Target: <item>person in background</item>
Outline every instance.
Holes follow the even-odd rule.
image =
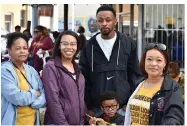
[[[83,26],[80,26],[77,32],[79,33],[80,45],[80,51],[82,51],[82,49],[83,49],[86,42],[86,37],[84,36],[85,30]]]
[[[75,32],[71,31],[63,31],[59,36],[56,42],[53,52],[53,58],[48,61],[43,70],[42,76],[46,95],[47,105],[47,109],[45,115],[44,124],[47,125],[83,125],[84,123],[84,119],[86,111],[86,108],[84,100],[84,92],[85,82],[84,77],[81,73],[78,65],[75,61],[75,57],[79,50],[78,51],[80,44],[79,39],[77,34]]]
[[[1,64],[1,125],[39,125],[40,122],[39,109],[45,106],[46,102],[45,97],[43,85],[41,80],[40,79],[38,74],[34,68],[24,63],[27,59],[29,53],[28,50],[28,38],[22,33],[17,33],[16,32],[8,34],[7,39],[7,44],[8,52],[10,56],[10,60],[5,62]]]
[[[78,20],[76,20],[75,26],[75,30],[74,30],[77,34],[78,32],[78,30],[81,25],[81,22]]]
[[[88,21],[88,23],[89,35],[87,36],[92,37],[95,35],[95,34],[99,32],[97,25],[96,19],[95,19],[92,17],[90,17]]]
[[[103,114],[98,117],[94,118],[92,118],[89,120],[89,124],[92,125],[97,125],[95,124],[100,123],[102,125],[106,124],[106,122],[111,123],[109,124],[122,125],[124,124],[124,116],[121,115],[117,113],[117,111],[119,108],[119,102],[118,97],[116,93],[111,91],[107,91],[100,95],[100,106],[103,112]]]
[[[171,77],[173,79],[178,82],[180,73],[180,69],[178,64],[174,62],[169,62],[168,73]]]
[[[29,39],[28,43],[28,47],[29,49],[33,40],[32,36],[29,29],[25,29],[23,32],[23,34],[25,34]],[[34,60],[32,56],[30,55],[29,54],[28,60],[28,64],[33,67],[34,67]]]
[[[179,83],[182,89],[182,90],[183,102],[184,100],[184,73],[182,72],[180,72],[180,68],[178,64],[179,63],[171,62],[170,61],[168,68],[168,73],[171,77],[171,78]]]
[[[144,52],[141,58],[140,66],[141,70],[145,77],[145,81],[144,79],[138,86],[129,99],[127,105],[125,117],[125,121],[124,125],[179,125],[184,125],[184,106],[182,100],[182,94],[181,89],[179,84],[175,81],[168,75],[167,75],[169,63],[169,57],[166,48],[167,47],[163,44],[153,43],[149,43],[146,47]]]
[[[175,59],[176,57],[176,51],[175,53],[173,48],[175,47],[173,47],[176,43],[178,39],[176,28],[176,20],[175,19],[171,17],[167,17],[167,21],[165,22],[168,24],[166,24],[168,31],[167,29],[168,39],[167,37],[168,43],[167,42],[168,45],[167,46],[169,47],[167,51],[168,51],[168,53],[171,58],[172,61],[174,57]]]
[[[15,32],[19,32],[20,34],[21,30],[21,26],[17,25],[16,27],[15,25]]]
[[[52,35],[51,29],[47,29],[46,27],[46,31],[47,30],[49,35],[53,42],[54,43],[55,42],[55,38],[53,37],[53,33]]]
[[[52,33],[55,40],[55,43],[57,39],[59,34],[61,34],[57,31],[55,31]]]
[[[162,43],[166,45],[167,43],[167,32],[163,29],[165,28],[160,25],[158,25],[158,30],[155,30],[154,34],[154,38],[153,41],[155,42]]]
[[[29,29],[25,29],[23,32],[23,34],[25,34],[29,39],[28,43],[28,47],[32,46],[31,45],[32,40],[33,42],[32,36]]]
[[[31,44],[29,51],[34,60],[34,67],[39,73],[43,68],[43,59],[42,59],[45,55],[47,53],[51,54],[52,50],[54,46],[53,42],[49,36],[48,31],[47,29],[40,25],[39,25],[34,28],[34,38]]]
[[[136,43],[129,37],[115,30],[115,26],[117,22],[115,10],[111,7],[105,5],[98,8],[96,13],[97,21],[99,27],[101,32],[98,33],[91,38],[85,45],[81,53],[79,62],[81,67],[81,69],[86,81],[85,86],[85,101],[89,110],[89,115],[98,117],[102,112],[100,108],[99,100],[99,96],[106,91],[114,91],[118,95],[119,99],[119,104],[120,106],[118,112],[119,113],[124,116],[125,112],[126,105],[130,95],[134,91],[142,76],[139,66],[139,63],[136,50]]]

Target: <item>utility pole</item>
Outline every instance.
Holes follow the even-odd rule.
[[[64,4],[64,31],[67,30],[68,30],[68,4]]]
[[[134,26],[134,4],[130,4],[130,35],[133,39]]]
[[[34,30],[34,29],[38,24],[38,19],[39,17],[38,12],[38,8],[39,4],[31,4],[32,8],[32,23],[31,21],[32,25],[32,30]]]
[[[144,5],[143,4],[139,4],[138,7],[138,32],[137,47],[138,57],[140,61],[140,59],[143,51],[143,47],[145,47],[144,45],[143,38],[143,34],[144,36],[143,32],[143,28],[144,28],[143,24],[144,20],[143,21],[144,15]]]

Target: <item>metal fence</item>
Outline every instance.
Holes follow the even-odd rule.
[[[170,58],[171,61],[179,63],[181,68],[184,68],[184,54],[185,28],[185,5],[183,4],[145,4],[144,7],[144,29],[143,42],[146,44],[150,42],[157,42],[166,44]]]

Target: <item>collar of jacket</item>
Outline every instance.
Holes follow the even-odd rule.
[[[6,68],[11,71],[13,70],[14,72],[14,67],[11,59],[9,59],[6,63],[7,68],[6,66]],[[23,66],[27,74],[28,65],[24,63]]]
[[[7,70],[11,72],[11,74],[17,78],[17,80],[19,80],[17,76],[17,74],[15,70],[14,69],[14,65],[13,67],[12,60],[10,59],[4,63],[1,64],[1,68],[3,68],[3,67],[7,69]],[[27,78],[29,82],[31,82],[31,78],[34,73],[31,72],[31,67],[28,65],[24,63],[23,66],[25,70],[26,74],[26,78]]]
[[[62,68],[65,72],[68,72],[66,68],[62,65],[62,61],[60,57],[56,56],[54,59],[54,62],[55,66]],[[75,73],[78,74],[80,73],[80,70],[77,63],[73,60],[72,61],[75,71]]]
[[[96,36],[99,34],[101,34],[101,32],[99,32],[96,34],[90,39],[93,43],[93,45],[98,45],[99,46],[97,41],[96,40]],[[121,38],[122,34],[119,33],[121,32],[119,32],[115,30],[115,31],[117,35],[116,40],[119,41],[119,38]],[[114,44],[114,46],[119,45],[119,43],[118,42]],[[93,40],[95,41],[92,41]]]
[[[161,91],[164,90],[171,90],[172,88],[173,83],[172,85],[173,81],[172,79],[169,75],[165,75],[164,80],[161,87]]]

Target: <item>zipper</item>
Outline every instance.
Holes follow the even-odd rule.
[[[68,74],[66,75],[69,75],[74,81],[77,87],[78,94],[79,102],[79,124],[81,124],[81,111],[80,98],[79,87],[78,83],[79,77],[80,74],[77,75],[76,73],[76,81],[69,72],[58,66],[55,66],[59,68],[66,73]]]
[[[76,82],[75,82],[77,86],[78,95],[79,101],[79,115],[80,113],[79,117],[80,115],[79,121],[80,126],[81,124],[81,107],[80,103],[81,105],[80,101],[80,97],[79,88],[78,81],[80,73],[79,75],[78,73],[76,80]]]

